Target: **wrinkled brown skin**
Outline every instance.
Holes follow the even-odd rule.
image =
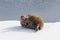
[[[27,17],[21,16],[21,24],[23,27],[30,28],[30,29],[33,29],[37,31],[37,30],[41,30],[43,28],[44,25],[44,22],[42,18],[36,16],[30,15],[30,14],[26,15]],[[29,17],[27,18],[27,17]],[[38,26],[38,28],[37,27]],[[28,24],[27,24],[28,23]]]

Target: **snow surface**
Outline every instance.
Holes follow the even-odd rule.
[[[11,20],[9,21],[0,21],[0,40],[60,40],[60,22],[52,23],[46,23],[44,24],[44,28],[40,31],[35,32],[35,31],[30,29],[22,28],[20,24],[20,21],[17,21]]]

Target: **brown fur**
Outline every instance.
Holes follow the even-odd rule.
[[[44,24],[44,22],[42,18],[40,17],[35,16],[28,14],[29,15],[21,16],[21,24],[23,27],[30,28],[36,30],[41,30],[43,28]]]

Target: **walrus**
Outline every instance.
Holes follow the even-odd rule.
[[[37,30],[41,30],[43,28],[44,24],[44,22],[42,18],[40,17],[29,14],[25,15],[20,17],[21,21],[22,28],[23,27],[33,29],[37,31]]]

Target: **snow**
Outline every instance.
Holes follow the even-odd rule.
[[[10,20],[8,21],[0,21],[0,40],[60,40],[60,22],[52,23],[44,23],[44,28],[42,30],[35,32],[34,30],[30,29],[22,28],[20,24],[20,21]]]

